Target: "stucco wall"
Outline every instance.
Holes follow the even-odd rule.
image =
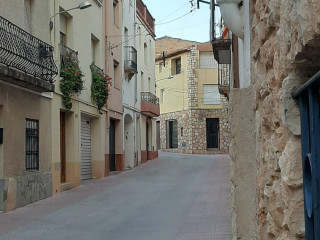
[[[1,179],[0,194],[0,209],[6,211],[12,210],[17,207],[20,207],[38,200],[51,196],[51,142],[52,125],[51,122],[51,99],[32,92],[21,89],[10,85],[6,85],[0,82],[0,123],[4,130],[3,141],[0,150]],[[26,154],[25,150],[26,132],[26,118],[39,120],[39,171],[26,171]]]

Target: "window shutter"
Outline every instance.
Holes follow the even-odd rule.
[[[206,84],[208,85],[203,85],[203,103],[207,105],[214,104],[219,104],[221,103],[220,99],[220,95],[219,90],[217,85],[212,85]]]

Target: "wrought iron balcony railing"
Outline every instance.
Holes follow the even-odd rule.
[[[79,62],[78,59],[78,53],[72,49],[62,44],[59,44],[60,52],[61,64],[63,65],[64,62],[67,57],[72,59],[73,61],[77,63]]]
[[[53,59],[53,47],[20,28],[4,18],[0,16],[0,63],[5,65],[19,70],[35,77],[51,83],[53,83],[53,78],[57,75],[58,71]]]
[[[104,74],[104,70],[94,64],[90,65],[92,66],[93,70],[99,73],[100,74]]]
[[[141,92],[141,103],[148,102],[149,102],[155,105],[155,106],[159,106],[159,98],[157,97],[153,94],[149,92]]]
[[[125,56],[124,67],[125,71],[127,71],[137,73],[137,51],[134,47],[130,46],[125,46]]]

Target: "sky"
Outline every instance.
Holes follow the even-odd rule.
[[[156,37],[158,38],[162,37],[166,35],[172,37],[201,42],[205,42],[210,40],[209,34],[210,16],[210,10],[208,4],[200,3],[200,9],[197,9],[197,1],[193,0],[195,10],[191,13],[187,14],[191,9],[191,5],[190,0],[143,0],[149,11],[155,19],[155,24]],[[181,19],[174,20],[178,18]],[[186,16],[182,16],[186,14]]]

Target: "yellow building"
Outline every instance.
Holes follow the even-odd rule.
[[[164,37],[156,40],[156,77],[157,95],[160,100],[160,117],[158,120],[158,143],[160,148],[165,151],[189,153],[227,153],[229,145],[227,113],[227,101],[225,97],[219,93],[218,84],[218,66],[212,55],[210,43],[200,43],[167,37]]]

